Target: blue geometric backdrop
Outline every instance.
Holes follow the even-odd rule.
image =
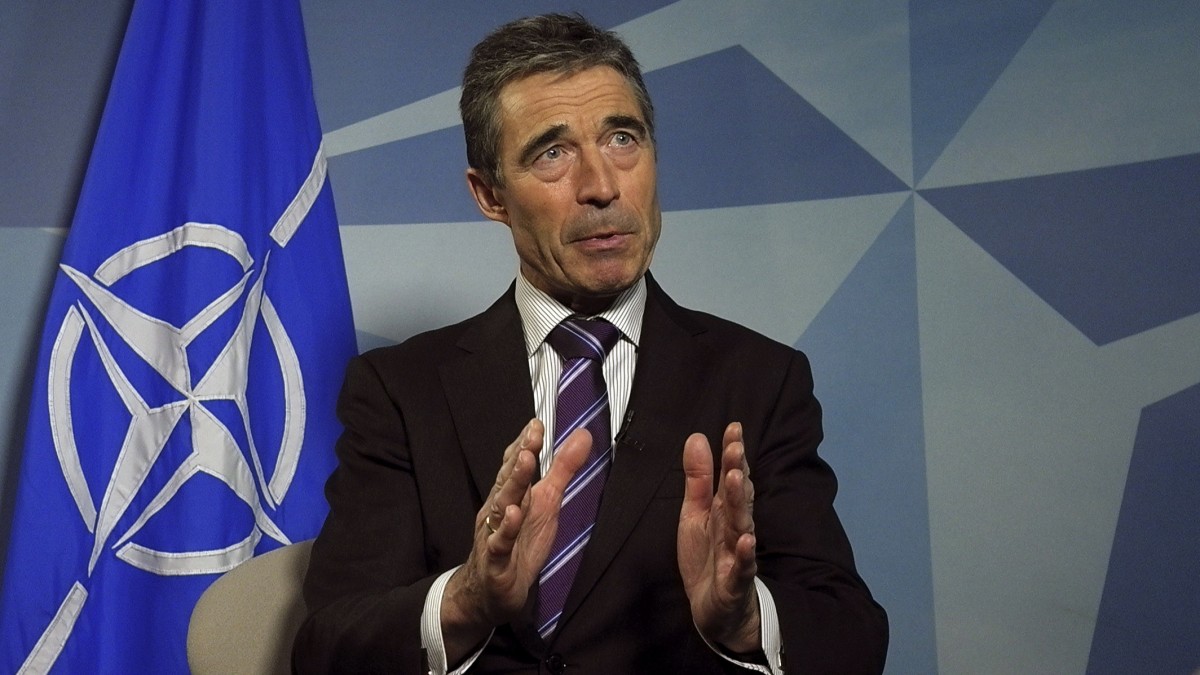
[[[826,415],[825,454],[842,480],[838,503],[863,573],[892,618],[891,673],[1187,673],[1200,666],[1200,258],[1200,5],[1193,2],[944,1],[558,2],[304,3],[310,51],[362,349],[476,313],[502,291],[517,269],[506,229],[482,220],[466,194],[456,88],[468,48],[499,22],[533,12],[576,9],[625,35],[644,66],[659,115],[660,186],[666,226],[652,269],[679,302],[732,318],[810,353]],[[32,378],[28,368],[51,276],[128,10],[127,2],[87,5],[53,2],[0,4],[0,140],[11,159],[0,166],[0,312],[0,488],[0,541],[7,541],[12,476]]]

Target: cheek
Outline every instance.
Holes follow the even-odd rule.
[[[644,218],[651,218],[659,211],[656,177],[652,172],[646,173],[638,173],[633,175],[622,191],[636,207]]]
[[[514,234],[518,232],[529,242],[536,242],[540,248],[557,248],[567,212],[558,201],[551,199],[542,199],[535,203],[526,204],[520,211],[513,213]]]
[[[540,223],[526,219],[514,222],[512,233],[515,247],[519,257],[527,262],[531,262],[539,260],[545,261],[555,257],[558,248],[556,235],[548,228],[544,227]]]
[[[542,232],[553,229],[552,224],[560,221],[571,199],[570,194],[561,183],[545,183],[535,182],[530,179],[519,191],[515,190],[509,195],[508,206],[512,222],[520,224],[540,237]]]

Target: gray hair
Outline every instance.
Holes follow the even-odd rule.
[[[638,64],[627,45],[613,32],[598,28],[579,15],[548,14],[516,20],[501,26],[474,47],[464,74],[460,104],[469,166],[479,171],[490,185],[502,185],[499,167],[500,124],[499,98],[502,88],[509,83],[531,75],[547,72],[570,74],[593,67],[606,66],[621,74],[631,86],[652,141],[654,136],[654,110]]]

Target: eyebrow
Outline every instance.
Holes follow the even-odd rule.
[[[645,138],[648,134],[647,128],[644,122],[639,118],[628,115],[619,115],[611,115],[605,118],[604,123],[606,129],[623,128],[629,129],[641,138]]]
[[[568,129],[568,126],[564,124],[556,124],[529,141],[522,147],[518,156],[520,166],[528,165],[544,146],[557,140],[563,137]]]

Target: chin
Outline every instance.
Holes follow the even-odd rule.
[[[641,276],[641,274],[622,274],[602,277],[594,279],[587,287],[592,294],[599,297],[608,297],[616,295],[624,291],[635,284]]]

